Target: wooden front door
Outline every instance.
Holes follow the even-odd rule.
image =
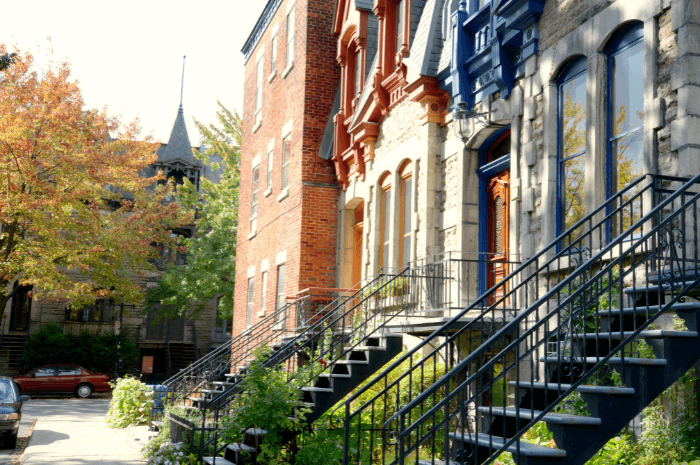
[[[354,216],[353,233],[353,245],[352,268],[352,286],[358,285],[361,281],[362,261],[363,229],[364,201],[355,210]]]
[[[507,169],[495,175],[489,180],[487,187],[488,217],[488,226],[487,235],[488,241],[487,248],[487,281],[489,289],[505,278],[509,272],[508,266],[509,252],[509,200],[510,196],[509,187],[510,173]],[[505,285],[489,297],[489,304],[493,303],[507,292]]]

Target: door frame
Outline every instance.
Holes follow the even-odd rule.
[[[510,168],[510,155],[498,159],[488,164],[488,149],[504,135],[510,131],[510,126],[507,126],[491,134],[480,147],[478,152],[479,162],[479,167],[476,171],[479,179],[479,206],[478,257],[479,261],[478,268],[478,295],[482,295],[488,290],[487,285],[487,273],[488,229],[488,217],[487,190],[490,178],[499,173]],[[510,224],[510,217],[508,221]]]

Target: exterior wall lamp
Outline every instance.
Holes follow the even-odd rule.
[[[478,113],[473,110],[469,110],[466,102],[461,102],[454,105],[453,118],[455,135],[462,140],[465,145],[469,139],[473,134],[473,130],[475,126],[473,119],[487,115],[487,113]]]

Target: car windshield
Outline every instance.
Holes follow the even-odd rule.
[[[11,381],[7,380],[0,380],[0,403],[7,402],[15,402],[15,397],[14,390],[12,386]]]

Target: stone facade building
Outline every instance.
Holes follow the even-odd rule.
[[[700,173],[697,135],[695,64],[697,1],[575,0],[347,0],[306,3],[270,0],[242,51],[247,57],[237,286],[233,334],[250,325],[275,299],[309,287],[347,288],[381,273],[449,255],[469,262],[465,282],[448,306],[454,310],[464,306],[616,192],[644,173],[684,176]],[[284,292],[279,288],[276,269],[286,262]],[[459,113],[470,115],[460,133],[456,119]],[[296,33],[288,32],[289,14],[295,14]],[[294,43],[293,64],[288,63],[290,34]]]
[[[156,381],[188,365],[226,339],[227,325],[216,324],[216,301],[212,299],[194,322],[177,319],[154,324],[156,312],[152,310],[143,317],[143,307],[125,306],[124,309],[110,301],[98,300],[95,304],[78,309],[71,308],[69,302],[33,301],[27,294],[32,289],[26,288],[17,293],[8,304],[2,318],[2,343],[0,347],[0,364],[7,374],[17,374],[27,332],[34,333],[47,323],[59,324],[65,333],[79,334],[86,331],[95,334],[113,334],[116,330],[122,313],[121,334],[138,345],[140,352],[137,369],[144,369],[144,377]],[[201,149],[191,145],[186,126],[182,106],[180,106],[167,144],[161,144],[157,154],[158,160],[145,175],[153,176],[160,170],[177,181],[187,178],[198,188],[200,179],[206,178],[218,183],[221,175],[220,170],[213,170],[195,158],[191,151]],[[135,273],[129,278],[145,290],[156,286],[159,277],[167,266],[184,264],[187,257],[176,250],[162,248],[159,260],[155,262],[156,270]],[[195,233],[193,225],[180,227],[173,233],[185,236]],[[90,278],[76,273],[75,280],[86,280]]]

